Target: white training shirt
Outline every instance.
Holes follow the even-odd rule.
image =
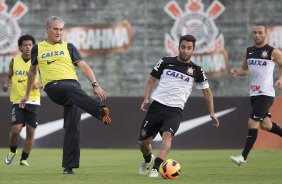
[[[178,62],[177,57],[163,57],[157,64],[153,69],[151,73],[152,76],[160,80],[157,87],[153,92],[151,96],[151,100],[155,100],[164,105],[172,107],[178,107],[184,109],[185,104],[189,97],[191,93],[194,82],[197,89],[203,89],[210,88],[206,77],[200,66],[196,65],[191,61],[187,63]]]
[[[271,60],[271,55],[274,48],[268,45],[265,45],[265,46],[261,48],[257,48],[254,46],[247,48],[247,60],[249,72],[249,95],[252,96],[265,95],[274,97],[275,95],[275,91],[273,85],[273,73],[275,65],[275,62]]]

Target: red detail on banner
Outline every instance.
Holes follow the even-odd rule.
[[[0,0],[0,13],[2,11],[6,11],[7,7],[5,3],[5,0]]]
[[[181,9],[175,1],[171,1],[173,2],[170,2],[166,5],[165,10],[173,19],[177,19],[181,17],[182,15],[182,11]]]
[[[201,0],[189,0],[188,5],[187,3],[186,9],[192,11],[198,11],[203,9],[203,3],[202,5]]]
[[[11,18],[15,19],[16,20],[20,19],[27,11],[28,10],[27,6],[20,1],[18,1],[11,10],[10,12]]]
[[[208,17],[214,19],[218,17],[224,10],[225,9],[224,7],[221,3],[217,1],[213,1],[213,2],[207,10]]]

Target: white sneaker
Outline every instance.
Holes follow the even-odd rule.
[[[158,177],[159,173],[156,169],[152,169],[150,172],[149,177],[155,178]]]
[[[230,158],[232,162],[237,164],[239,166],[243,166],[246,162],[243,157],[242,155],[237,155],[239,156],[230,156]]]
[[[13,163],[12,162],[17,153],[17,151],[14,153],[10,152],[6,157],[5,160],[5,164],[9,165]]]
[[[147,175],[149,171],[149,169],[154,160],[155,156],[152,154],[150,163],[145,163],[147,162],[142,163],[139,169],[139,175]]]

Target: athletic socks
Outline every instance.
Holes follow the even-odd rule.
[[[258,130],[256,129],[249,129],[248,132],[248,134],[246,142],[244,149],[242,153],[242,155],[244,158],[244,160],[246,160],[248,155],[254,144],[257,138],[257,136]]]
[[[272,127],[269,131],[269,132],[279,135],[281,138],[282,136],[282,130],[277,123],[273,122],[272,123]]]
[[[17,145],[13,146],[10,145],[10,150],[12,153],[16,153],[17,147]]]
[[[242,153],[242,155],[244,158],[244,160],[246,160],[248,155],[254,144],[256,140],[258,131],[257,129],[249,129],[247,138],[246,143],[244,149]],[[278,135],[281,137],[282,137],[282,130],[279,126],[279,125],[273,122],[272,124],[272,128],[268,131],[270,132]]]
[[[29,155],[30,154],[26,153],[23,151],[21,155],[21,162],[23,160],[27,160],[27,159]]]
[[[145,163],[150,163],[152,158],[152,154],[150,152],[150,154],[146,156],[144,154],[143,157],[145,161]]]
[[[163,161],[164,160],[158,157],[156,157],[154,163],[153,169],[159,170],[159,168],[161,164]]]

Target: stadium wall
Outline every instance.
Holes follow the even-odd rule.
[[[168,39],[177,45],[178,30],[182,30],[181,34],[196,33],[199,45],[197,49],[200,53],[193,60],[200,64],[208,75],[211,87],[215,96],[222,97],[247,96],[247,79],[243,77],[235,80],[228,74],[230,68],[240,66],[245,48],[253,43],[251,35],[252,26],[257,23],[263,23],[269,27],[270,37],[270,44],[282,49],[281,23],[282,11],[282,3],[278,0],[239,0],[233,1],[229,0],[203,0],[199,1],[183,0],[172,1],[168,0],[62,0],[27,0],[23,1],[15,0],[0,0],[0,20],[10,20],[8,21],[0,21],[0,84],[7,75],[9,62],[12,56],[16,54],[17,39],[20,34],[33,34],[38,43],[47,37],[44,28],[47,17],[54,15],[62,17],[65,21],[65,35],[70,35],[65,39],[75,43],[84,55],[85,59],[95,72],[99,82],[111,97],[139,97],[143,95],[143,89],[152,67],[164,56],[171,55],[168,51],[170,47],[166,44]],[[78,71],[82,88],[91,93],[91,86],[82,74]],[[180,12],[179,17],[173,16],[171,11],[166,9],[171,3],[176,3]],[[27,9],[21,13],[14,11],[18,2],[22,2]],[[191,17],[191,2],[197,3],[198,11]],[[0,96],[8,96],[8,93],[4,93],[0,89]],[[200,92],[194,92],[191,96],[201,96]],[[117,36],[113,36],[111,30],[117,31]],[[7,27],[6,22],[13,23],[11,27]],[[179,25],[179,29],[174,29],[175,25]],[[279,76],[276,70],[275,76]],[[276,94],[282,94],[278,90]],[[178,23],[182,21],[184,24]]]
[[[245,97],[228,98],[215,98],[215,109],[220,121],[220,128],[214,128],[210,119],[208,113],[204,99],[195,97],[189,100],[183,114],[183,121],[178,131],[180,134],[176,135],[173,141],[173,149],[233,149],[242,148],[244,144],[247,131],[247,121],[250,112],[249,103],[249,99]],[[109,97],[106,102],[111,110],[112,125],[106,126],[99,121],[87,114],[83,113],[81,124],[81,147],[86,148],[138,148],[138,143],[139,129],[145,114],[138,109],[143,98],[135,97]],[[38,122],[38,126],[36,131],[34,147],[38,147],[42,148],[49,147],[61,147],[63,143],[63,139],[64,135],[62,114],[63,108],[55,104],[47,97],[43,97]],[[0,97],[1,107],[0,116],[1,127],[0,130],[0,147],[8,147],[8,140],[10,125],[11,114],[10,103],[8,97]],[[255,148],[262,149],[282,149],[282,142],[280,137],[266,133],[260,131]],[[273,120],[282,126],[282,116],[279,111],[282,104],[282,100],[280,97],[275,99],[275,103],[271,110],[273,116]],[[155,137],[157,141],[153,141],[153,146],[159,146],[159,137]],[[25,135],[21,134],[19,147],[23,144],[23,139]]]

